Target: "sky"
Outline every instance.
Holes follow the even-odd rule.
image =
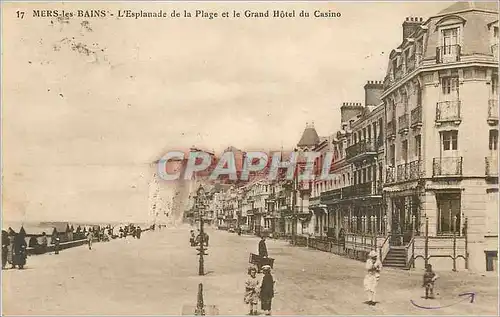
[[[246,150],[292,149],[298,141],[307,122],[313,122],[320,136],[326,136],[338,130],[340,123],[340,105],[345,101],[364,102],[363,85],[369,80],[383,80],[390,51],[402,41],[401,24],[407,16],[427,18],[452,4],[448,2],[375,3],[371,2],[303,3],[102,3],[67,3],[8,3],[3,5],[2,28],[2,99],[2,196],[3,217],[8,220],[139,221],[148,215],[148,184],[155,167],[150,164],[169,150],[183,149],[193,146],[219,151],[231,146]],[[215,12],[282,10],[332,11],[341,13],[341,18],[274,19],[258,18],[202,19],[198,18],[134,19],[117,19],[117,11],[128,9],[139,11],[205,10]],[[105,18],[32,18],[32,10],[46,8],[74,12],[78,9],[104,9],[116,14]],[[24,19],[16,18],[16,10],[26,10]]]

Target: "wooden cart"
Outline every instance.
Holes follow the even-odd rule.
[[[262,266],[267,265],[269,265],[272,269],[274,264],[274,259],[272,258],[263,258],[256,254],[250,253],[249,259],[249,263],[257,266],[258,272],[261,272]]]

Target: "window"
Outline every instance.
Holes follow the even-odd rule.
[[[408,97],[406,92],[404,90],[401,95],[402,103],[403,101],[404,113],[407,114],[408,112]]]
[[[343,182],[342,180],[343,183],[341,184],[345,185],[346,181],[346,177],[344,173],[342,176]]]
[[[497,99],[498,95],[498,75],[494,75],[493,77],[492,75],[492,81],[491,85],[492,89],[491,91],[492,93],[492,97],[495,99]]]
[[[442,78],[441,79],[441,83],[442,91],[443,95],[449,95],[458,93],[458,86],[459,80],[458,82],[458,77],[444,77]]]
[[[495,150],[495,152],[498,148],[498,130],[490,130],[489,133],[489,150]]]
[[[391,145],[390,146],[390,158],[391,166],[394,167],[395,165],[395,145],[393,144]]]
[[[398,59],[394,59],[392,62],[392,74],[393,78],[396,78],[397,61],[397,60]]]
[[[443,45],[443,55],[449,55],[456,54],[456,49],[455,45],[459,44],[458,43],[458,28],[454,28],[450,29],[446,29],[442,31]]]
[[[440,194],[436,195],[438,210],[439,217],[438,221],[438,233],[454,233],[460,234],[461,222],[461,213],[460,209],[461,199],[460,194],[450,193]]]
[[[420,161],[421,157],[421,135],[417,135],[416,137],[415,135],[415,152],[416,156]]]
[[[442,133],[442,147],[443,151],[457,150],[458,146],[458,131],[445,131],[443,132]]]
[[[405,139],[402,143],[402,159],[406,164],[408,161],[408,141],[406,140]]]
[[[495,26],[493,29],[493,35],[495,39],[498,39],[498,27]]]

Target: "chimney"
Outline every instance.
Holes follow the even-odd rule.
[[[364,108],[362,104],[361,103],[353,102],[343,102],[342,106],[341,107],[341,122],[344,123],[349,122],[350,119],[355,118],[362,113],[362,112]]]
[[[407,17],[405,21],[404,21],[402,25],[403,29],[403,41],[407,38],[412,34],[418,30],[423,23],[423,18],[419,17]]]
[[[381,103],[381,101],[380,97],[384,89],[383,86],[383,82],[381,81],[369,81],[364,85],[365,95],[365,105],[368,106],[375,106]]]

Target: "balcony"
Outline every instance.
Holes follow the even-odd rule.
[[[453,101],[444,101],[436,103],[436,123],[440,124],[444,122],[453,122],[458,125],[461,121],[461,104],[460,100],[455,100]]]
[[[412,110],[411,113],[411,127],[413,128],[417,128],[422,126],[422,108],[419,104],[419,106]]]
[[[397,170],[396,181],[398,182],[405,181],[409,179],[409,164],[405,163],[403,164],[399,164],[397,167],[396,172]]]
[[[462,169],[463,157],[443,157],[439,158],[433,158],[433,177],[446,176],[462,176]]]
[[[422,175],[421,162],[420,160],[416,160],[409,163],[409,172],[410,176],[409,176],[411,180],[419,179]]]
[[[399,133],[403,134],[407,134],[409,129],[409,120],[408,115],[407,113],[399,117],[398,121],[399,129]]]
[[[346,148],[346,160],[348,161],[352,161],[356,160],[365,159],[369,156],[378,154],[377,153],[373,140],[368,139],[367,140],[363,140],[357,143]]]
[[[489,156],[491,157],[485,157],[485,175],[489,177],[498,177],[498,157],[494,156]]]
[[[443,63],[459,62],[460,61],[461,51],[461,46],[457,44],[453,44],[455,45],[448,45],[436,47],[436,63],[440,64]]]
[[[387,137],[388,139],[392,139],[395,138],[396,132],[395,119],[393,119],[387,122],[387,130],[386,128]]]
[[[342,191],[339,187],[339,189],[336,189],[323,192],[320,196],[320,200],[321,204],[330,204],[339,200],[342,199]]]
[[[311,207],[315,207],[320,205],[321,201],[320,196],[318,196],[316,197],[310,198],[309,202],[309,206]]]
[[[396,180],[396,169],[393,167],[386,166],[386,183],[394,183]]]
[[[374,181],[354,185],[342,188],[341,193],[342,199],[365,197],[375,195],[381,195],[382,191],[380,182]]]
[[[498,105],[498,100],[496,99],[490,99],[488,102],[488,117],[487,122],[490,124],[497,124],[498,122],[498,110],[499,112]]]
[[[411,180],[415,180],[421,177],[420,168],[420,160],[416,160],[411,162],[398,165],[396,171],[397,171],[396,180],[397,182],[401,182]]]

